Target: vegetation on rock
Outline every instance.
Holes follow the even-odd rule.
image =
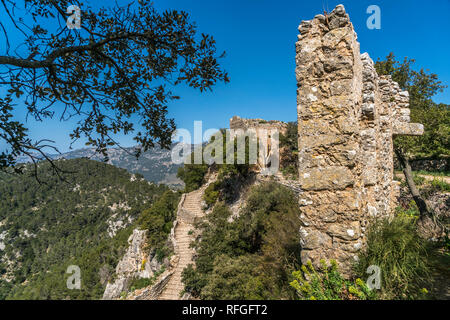
[[[246,205],[239,216],[232,221],[230,217],[231,213],[223,203],[217,203],[213,210],[199,226],[202,231],[201,240],[194,243],[197,250],[196,268],[188,267],[183,273],[183,280],[187,290],[195,296],[204,299],[279,299],[293,298],[295,294],[294,289],[286,287],[292,270],[300,265],[300,249],[298,245],[299,211],[295,195],[287,188],[275,183],[266,183],[252,188]]]
[[[287,129],[285,134],[281,133],[279,137],[280,141],[280,168],[283,174],[287,177],[296,180],[298,175],[298,122],[288,122]]]
[[[156,257],[160,262],[164,257],[168,256],[171,249],[167,244],[168,237],[173,226],[173,222],[175,221],[176,217],[178,204],[181,196],[180,192],[175,192],[168,190],[148,209],[144,210],[139,217],[137,222],[139,227],[144,230],[147,230],[147,246],[156,252]]]
[[[226,134],[225,129],[221,129],[219,134],[222,136],[223,147],[222,152],[223,156],[222,163],[218,164],[216,163],[206,164],[204,158],[202,164],[186,164],[178,170],[178,176],[186,184],[185,192],[189,192],[198,189],[204,183],[205,176],[209,168],[218,172],[218,177],[217,181],[209,185],[204,194],[204,199],[208,207],[211,206],[219,199],[228,202],[234,199],[238,194],[242,185],[250,173],[251,166],[249,163],[249,141],[247,136],[245,143],[245,164],[238,164],[237,143],[237,139],[234,139],[232,143],[227,143]],[[226,158],[227,152],[233,153],[233,163],[226,163]],[[205,148],[212,148],[216,137],[213,136]],[[216,150],[212,149],[211,154],[214,158]],[[193,162],[194,155],[191,153],[191,163]]]
[[[131,175],[125,170],[100,162],[83,159],[57,161],[58,166],[66,172],[63,181],[54,173],[50,164],[41,162],[38,167],[41,184],[31,175],[19,175],[1,174],[0,179],[0,232],[5,248],[1,251],[0,272],[2,276],[0,283],[0,297],[4,299],[94,299],[102,297],[107,280],[111,280],[116,265],[128,246],[127,240],[133,228],[133,223],[143,210],[151,206],[168,188],[152,184],[143,179],[131,179]],[[81,270],[81,290],[67,290],[66,281],[69,276],[66,272],[68,265],[78,265]]]

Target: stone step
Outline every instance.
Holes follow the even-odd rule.
[[[178,297],[180,292],[184,289],[173,288],[166,290],[166,296],[176,296]]]
[[[173,294],[178,295],[182,290],[181,288],[181,290],[177,288],[170,288],[166,291],[167,295],[175,295]]]
[[[173,287],[167,290],[168,295],[169,294],[173,294],[175,293],[177,294],[183,290],[185,288],[183,287],[184,288],[177,287]]]
[[[165,296],[159,299],[162,300],[176,300],[180,299],[179,294],[179,292],[173,292],[169,293]]]
[[[204,213],[202,209],[203,194],[210,182],[208,182],[199,189],[185,195],[185,199],[180,211],[177,214],[178,223],[175,229],[175,243],[176,241],[175,253],[180,257],[173,273],[170,279],[158,300],[175,300],[180,299],[179,294],[184,290],[184,285],[182,282],[182,272],[188,265],[193,263],[193,257],[195,250],[190,247],[191,244],[194,239],[194,235],[188,233],[195,230],[193,223],[195,218],[199,218],[204,216]],[[211,178],[211,182],[215,180]]]

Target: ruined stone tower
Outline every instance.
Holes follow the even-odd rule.
[[[339,5],[328,16],[318,15],[312,20],[302,22],[299,27],[300,34],[296,46],[296,65],[299,145],[299,181],[303,191],[300,197],[302,227],[300,231],[303,263],[310,260],[316,265],[320,259],[336,259],[344,273],[348,273],[359,249],[364,245],[366,229],[371,218],[390,215],[395,205],[398,186],[393,179],[393,135],[421,135],[424,127],[420,124],[409,123],[408,92],[400,90],[399,86],[391,78],[377,75],[373,62],[367,53],[361,54],[356,34],[343,6]]]
[[[231,136],[246,135],[252,135],[260,141],[260,151],[257,158],[257,163],[260,168],[270,169],[269,166],[276,163],[276,168],[272,168],[275,170],[267,170],[267,173],[271,174],[278,170],[279,154],[278,144],[279,140],[279,134],[285,134],[287,129],[287,124],[281,121],[274,120],[252,119],[245,119],[238,116],[233,116],[230,120],[230,128]]]

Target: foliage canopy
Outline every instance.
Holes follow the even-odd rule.
[[[14,166],[16,157],[21,155],[50,160],[43,149],[50,147],[56,149],[49,136],[34,142],[28,135],[26,124],[14,119],[14,109],[26,108],[27,115],[40,122],[57,117],[62,121],[77,119],[77,125],[69,136],[73,142],[82,137],[107,159],[106,147],[117,144],[114,136],[119,133],[127,134],[135,132],[134,139],[138,145],[136,156],[157,144],[169,148],[175,125],[174,120],[167,117],[167,104],[172,99],[177,99],[171,88],[179,84],[183,84],[201,91],[208,90],[218,81],[229,82],[228,74],[219,66],[218,59],[224,56],[216,53],[215,40],[210,35],[198,33],[187,12],[172,10],[157,13],[150,0],[141,0],[122,5],[117,2],[95,9],[80,1],[61,0],[57,1],[25,0],[19,2],[6,0],[0,2],[0,11],[10,20],[0,22],[0,30],[3,50],[0,54],[0,83],[5,89],[0,97],[0,140],[9,148],[0,154],[0,168]],[[65,10],[74,5],[81,10],[81,29],[69,29],[66,24],[72,15]],[[5,27],[5,23],[9,23],[19,36],[11,38]],[[140,129],[135,126],[135,119],[139,119]]]

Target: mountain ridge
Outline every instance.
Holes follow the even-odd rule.
[[[177,164],[172,161],[171,154],[173,149],[182,143],[172,143],[171,149],[163,149],[159,147],[154,147],[142,153],[137,160],[134,154],[137,146],[118,148],[107,148],[108,160],[104,162],[104,156],[100,153],[96,152],[94,148],[82,148],[58,154],[46,154],[49,158],[54,160],[65,159],[72,159],[85,158],[96,161],[103,162],[125,169],[131,173],[136,174],[140,174],[148,181],[158,184],[165,184],[174,189],[180,189],[184,187],[184,183],[176,176],[178,168],[183,164]],[[30,156],[21,156],[16,159],[17,163],[27,163],[31,162]],[[187,144],[189,149],[192,150],[196,146],[191,144]],[[43,158],[39,155],[35,156],[39,159]]]

